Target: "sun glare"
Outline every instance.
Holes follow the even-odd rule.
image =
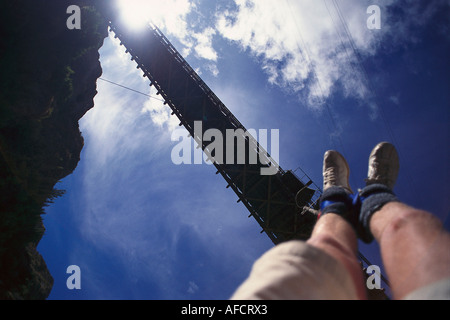
[[[127,25],[131,28],[135,29],[139,29],[145,27],[154,17],[154,15],[158,13],[157,7],[161,5],[157,3],[161,1],[137,0],[117,0],[118,6],[120,13],[121,17]]]

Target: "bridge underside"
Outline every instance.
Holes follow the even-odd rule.
[[[165,100],[165,104],[172,109],[172,114],[176,116],[205,153],[214,158],[216,151],[207,149],[210,142],[204,142],[202,136],[209,129],[218,129],[225,138],[227,130],[233,130],[236,136],[236,141],[245,141],[245,162],[238,162],[238,153],[236,149],[231,157],[234,161],[216,161],[217,174],[221,174],[228,184],[227,188],[231,188],[238,195],[238,201],[243,203],[250,212],[249,217],[253,217],[275,244],[292,239],[308,239],[317,218],[309,211],[305,211],[304,207],[316,208],[320,192],[308,178],[303,181],[292,172],[281,169],[253,137],[248,134],[245,128],[201,79],[161,32],[153,25],[140,32],[130,31],[116,22],[110,22],[111,29],[120,40],[144,74]],[[261,175],[261,169],[271,167],[276,169],[272,175]],[[230,150],[224,146],[222,152],[224,160],[230,157]],[[249,161],[252,152],[259,155],[257,161]],[[194,129],[200,125],[201,123],[201,133]]]

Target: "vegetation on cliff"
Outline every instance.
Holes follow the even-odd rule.
[[[78,127],[78,121],[93,105],[93,99],[96,93],[96,80],[101,74],[98,51],[107,35],[107,25],[90,1],[51,1],[18,0],[0,2],[0,299],[45,299],[50,292],[53,280],[36,248],[44,232],[41,216],[44,212],[43,208],[65,192],[54,188],[58,181],[73,172],[77,165],[83,145],[83,140]],[[81,9],[81,30],[69,30],[66,26],[67,15],[66,10],[70,4],[78,4]]]

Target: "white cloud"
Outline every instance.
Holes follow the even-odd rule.
[[[259,57],[270,82],[291,91],[300,93],[307,98],[310,106],[320,105],[338,88],[343,89],[343,94],[365,102],[372,97],[370,82],[361,63],[361,59],[376,55],[381,46],[391,47],[412,41],[419,41],[411,32],[413,26],[422,25],[430,21],[435,13],[445,5],[445,0],[430,2],[406,1],[400,8],[403,12],[401,19],[391,17],[390,6],[397,4],[392,0],[374,2],[381,7],[382,28],[378,30],[368,30],[366,21],[370,16],[366,10],[374,1],[337,0],[326,0],[322,1],[310,0],[295,1],[289,0],[272,1],[268,0],[234,0],[237,10],[228,9],[218,14],[216,26],[219,34],[230,41],[237,42],[244,49]],[[372,104],[371,111],[376,118],[377,107]]]
[[[141,0],[132,1],[120,0],[126,12],[148,17],[170,37],[176,38],[181,44],[180,52],[187,58],[191,53],[205,62],[197,68],[200,73],[207,71],[217,78],[219,71],[217,64],[219,55],[213,44],[213,37],[222,37],[239,44],[244,50],[248,50],[262,61],[262,69],[266,72],[269,83],[276,85],[307,99],[309,106],[320,106],[339,87],[343,94],[365,102],[371,95],[369,80],[360,63],[360,57],[369,57],[375,55],[382,44],[386,48],[386,35],[391,35],[392,46],[403,41],[420,41],[409,32],[412,26],[425,24],[447,0],[439,0],[425,4],[409,0],[400,8],[405,13],[402,20],[393,19],[388,9],[397,2],[393,0],[376,1],[368,0],[304,0],[300,1],[286,0],[234,0],[235,7],[218,5],[216,16],[209,19],[202,15],[202,29],[198,30],[198,25],[190,20],[190,15],[200,15],[198,8],[204,4],[190,0],[145,1]],[[367,8],[374,4],[381,7],[382,29],[377,31],[367,29]]]
[[[199,290],[199,288],[197,284],[193,281],[189,281],[189,286],[187,291],[189,294],[193,294]]]
[[[109,105],[109,108],[106,119],[104,115],[99,116],[100,111],[96,108],[90,111],[93,115],[84,119],[83,120],[86,126],[96,126],[95,134],[100,140],[104,140],[107,130],[114,130],[116,124],[114,119],[118,119],[125,126],[125,119],[137,118],[139,115],[135,113],[137,109],[124,108],[123,106],[128,105],[130,100],[135,102],[136,108],[140,109],[141,114],[149,115],[153,123],[159,127],[164,128],[166,132],[170,132],[177,126],[179,122],[175,116],[171,116],[171,111],[169,107],[165,105],[162,97],[157,95],[157,92],[152,85],[150,88],[148,79],[143,77],[142,71],[136,68],[129,54],[125,53],[125,48],[120,45],[120,41],[116,39],[110,34],[102,49],[102,64],[103,72],[102,79],[113,82],[123,87],[115,86],[112,82],[105,83],[100,79],[98,82],[98,92],[109,92],[105,94],[98,95],[96,104],[105,105]],[[123,86],[141,93],[133,92],[128,92]]]
[[[244,49],[248,49],[263,60],[263,68],[267,73],[270,82],[297,92],[307,87],[310,105],[319,103],[330,95],[337,81],[342,81],[346,94],[361,97],[365,96],[366,90],[361,84],[362,75],[354,72],[356,57],[351,50],[350,43],[338,14],[337,7],[330,1],[304,1],[236,0],[238,11],[226,11],[218,15],[217,28],[220,34],[227,39],[238,42]],[[366,18],[364,1],[343,2],[347,5],[341,5],[341,9],[349,17],[346,21],[358,48],[367,51],[372,48],[373,37],[365,29]]]
[[[144,212],[138,207],[145,202],[145,193],[137,187],[141,179],[137,168],[149,165],[164,150],[168,150],[170,139],[170,129],[175,118],[170,116],[170,109],[157,100],[99,80],[97,86],[98,93],[95,99],[95,108],[91,109],[80,121],[80,126],[86,141],[84,156],[89,165],[84,172],[83,192],[84,214],[80,216],[84,236],[101,245],[109,245],[118,241],[119,245],[127,236],[126,232],[114,234],[107,230],[119,228],[135,232],[134,227],[123,223],[122,218],[108,211],[107,207],[116,208],[120,213],[126,205],[129,209],[127,219],[141,219]],[[129,56],[124,54],[124,48],[119,46],[117,41],[110,37],[105,42],[104,47],[100,50],[103,73],[102,78],[144,93],[154,94],[150,89],[148,79],[142,77],[141,71],[136,69]],[[131,184],[135,189],[126,189]],[[158,170],[154,165],[150,171]],[[170,152],[166,160],[170,161]],[[140,234],[145,233],[141,229]]]
[[[171,115],[171,109],[166,105],[164,105],[162,98],[158,98],[157,94],[157,90],[152,86],[150,88],[149,95],[153,97],[147,100],[142,108],[142,114],[149,114],[152,121],[161,128],[167,128],[168,131],[171,132],[179,125],[179,121],[177,117]]]
[[[195,47],[195,51],[198,57],[202,58],[207,60],[216,61],[218,56],[216,51],[213,48],[212,43],[212,39],[216,32],[213,28],[209,27],[204,29],[202,33],[194,33],[193,36],[196,40],[197,44]]]
[[[214,77],[217,77],[219,74],[219,70],[216,64],[210,63],[208,64],[206,64],[205,67]]]

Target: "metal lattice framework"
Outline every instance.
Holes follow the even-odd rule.
[[[178,118],[180,122],[208,156],[213,159],[214,151],[208,149],[209,143],[205,143],[202,138],[204,133],[209,129],[219,130],[225,138],[227,130],[233,130],[236,141],[245,142],[245,162],[239,162],[237,148],[237,143],[234,143],[234,151],[223,147],[223,159],[230,157],[235,161],[214,161],[217,170],[228,183],[227,188],[231,188],[238,197],[238,202],[242,202],[250,212],[249,217],[253,217],[275,244],[292,239],[308,239],[317,218],[314,214],[303,208],[316,208],[320,190],[304,173],[302,180],[291,171],[284,171],[267,153],[254,137],[250,135],[246,129],[205,83],[156,26],[150,25],[143,31],[131,31],[119,23],[110,21],[110,28],[125,47],[137,65],[163,98],[166,104]],[[261,169],[276,168],[276,173],[271,175],[261,175]],[[259,155],[257,162],[249,161],[251,152]],[[201,122],[201,135],[197,130]]]

